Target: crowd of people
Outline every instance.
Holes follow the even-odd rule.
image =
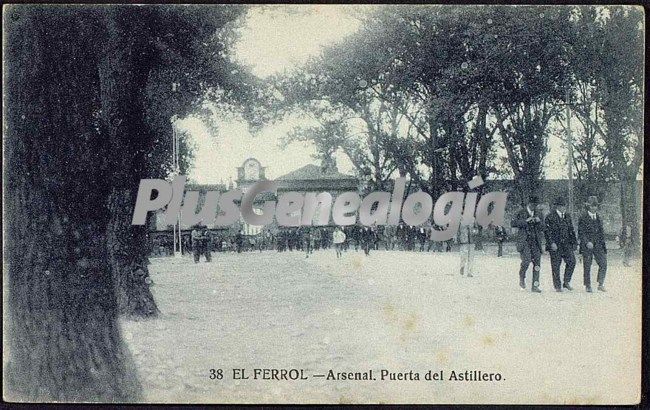
[[[454,247],[471,259],[469,250],[476,241],[487,239],[497,243],[497,256],[503,256],[503,245],[508,239],[508,233],[505,227],[492,226],[478,235],[478,226],[461,228],[457,237],[445,242],[433,241],[431,233],[438,227],[426,226],[410,226],[402,223],[396,226],[370,226],[356,225],[346,226],[278,227],[264,230],[256,235],[247,235],[241,230],[233,234],[229,230],[213,231],[204,226],[194,226],[190,234],[182,237],[184,252],[191,251],[195,262],[199,262],[202,256],[210,263],[213,252],[243,252],[271,250],[279,252],[304,252],[307,259],[314,251],[334,248],[339,259],[346,250],[362,251],[367,255],[376,250],[395,250],[429,252],[450,252]],[[526,273],[532,263],[532,292],[540,293],[541,256],[545,250],[549,252],[553,284],[556,291],[572,291],[571,280],[576,264],[575,251],[579,249],[583,262],[583,283],[587,292],[592,292],[591,267],[594,261],[598,266],[597,289],[602,292],[606,291],[604,285],[607,269],[607,251],[602,221],[598,213],[599,202],[592,195],[585,205],[585,209],[579,216],[577,234],[570,216],[566,211],[565,197],[556,198],[549,213],[545,216],[536,197],[530,197],[527,206],[517,212],[512,221],[512,227],[517,228],[513,239],[521,259],[519,275],[521,289],[526,289]],[[635,231],[631,226],[623,227],[620,237],[620,245],[623,251],[623,264],[629,266],[633,256]],[[159,254],[170,254],[162,236],[153,247],[159,249]],[[471,261],[464,260],[465,271],[469,276]],[[563,278],[559,270],[563,262],[565,267]]]
[[[327,226],[307,227],[292,227],[278,228],[274,231],[265,230],[255,235],[245,235],[243,231],[232,234],[228,232],[211,232],[206,226],[194,226],[190,235],[191,241],[182,243],[186,249],[191,249],[197,261],[199,256],[204,254],[209,261],[211,252],[231,251],[239,253],[253,251],[274,250],[278,252],[302,251],[308,256],[315,250],[336,248],[340,252],[351,250],[362,251],[367,255],[373,250],[398,250],[428,252],[443,251],[450,252],[454,243],[469,242],[467,236],[442,242],[431,240],[431,230],[436,228],[420,226],[410,226],[401,224],[397,226],[370,226],[354,225],[342,227]],[[496,240],[501,243],[506,237],[497,235]],[[158,247],[163,247],[162,241],[158,241]]]

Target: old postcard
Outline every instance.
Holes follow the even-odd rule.
[[[5,402],[427,404],[638,404],[641,399],[642,204],[645,10],[640,6],[395,5],[31,4],[3,6],[3,398]]]

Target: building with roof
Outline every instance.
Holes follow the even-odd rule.
[[[354,176],[341,173],[334,166],[324,167],[308,164],[275,179],[278,185],[277,195],[287,192],[298,192],[302,193],[313,192],[329,192],[334,199],[340,192],[357,191],[359,187],[359,180]],[[215,191],[222,193],[235,188],[240,188],[244,193],[251,186],[261,180],[266,180],[266,168],[255,158],[247,158],[237,170],[237,179],[227,184],[186,184],[185,191],[199,191],[198,209],[202,208],[206,192]],[[203,224],[212,230],[228,231],[233,234],[241,230],[246,235],[255,235],[261,232],[262,226],[251,226],[241,219],[231,226],[227,227],[216,226],[213,220]],[[154,216],[150,221],[150,232],[173,232],[173,225],[164,224],[162,216],[164,211],[160,210],[156,212]],[[256,205],[262,205],[265,201],[276,199],[276,195],[269,193],[262,193],[256,197]],[[181,224],[182,235],[188,235],[192,227]]]
[[[285,192],[299,192],[303,193],[310,192],[327,192],[331,193],[333,197],[343,192],[354,191],[358,191],[359,187],[359,181],[357,177],[341,173],[335,167],[329,168],[324,168],[313,164],[309,164],[304,166],[279,177],[275,180],[278,184],[278,194]]]
[[[277,196],[269,193],[261,193],[256,199],[256,204],[262,205],[266,200],[272,200],[286,192],[297,192],[302,194],[312,192],[316,193],[329,192],[334,198],[342,192],[359,191],[359,180],[354,176],[340,173],[335,166],[323,167],[312,164],[308,164],[273,180],[277,183]],[[237,186],[244,191],[253,184],[260,180],[264,180],[264,168],[255,158],[248,158],[238,170]],[[255,235],[262,231],[262,226],[252,226],[241,220],[241,228],[245,235]],[[267,228],[272,229],[276,227],[275,222]]]
[[[313,193],[330,192],[334,201],[340,193],[360,190],[360,180],[355,176],[339,172],[335,165],[323,166],[308,164],[275,179],[277,186],[277,195],[270,193],[263,193],[257,196],[255,205],[261,206],[266,200],[276,200],[277,196],[286,192]],[[202,207],[206,191],[216,191],[222,193],[238,187],[244,192],[255,183],[261,180],[266,180],[266,168],[256,158],[247,158],[237,170],[237,179],[226,184],[186,184],[185,191],[199,191],[198,210]],[[606,236],[613,238],[621,231],[620,192],[617,182],[606,182],[600,191],[607,194],[598,195],[601,202],[600,208]],[[506,211],[505,226],[510,231],[510,219],[520,205],[512,180],[488,180],[485,187],[487,191],[504,190],[510,193]],[[566,195],[567,180],[542,180],[540,200],[548,213],[552,199],[559,195]],[[214,220],[204,223],[211,230],[231,235],[241,231],[246,235],[256,235],[263,231],[263,227],[249,225],[241,218],[231,226],[215,226]],[[165,225],[161,218],[163,211],[158,211],[148,223],[153,236],[173,238],[173,225]],[[183,241],[188,243],[191,227],[182,225],[181,228]],[[575,211],[580,212],[583,208],[577,197]],[[277,226],[275,221],[265,229],[276,230]],[[643,182],[639,181],[639,193]],[[577,221],[577,214],[573,219]]]

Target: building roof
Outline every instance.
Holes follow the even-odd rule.
[[[276,178],[278,180],[356,180],[358,179],[354,176],[341,173],[335,170],[323,171],[321,167],[313,164],[309,164]]]
[[[218,191],[223,192],[227,190],[226,184],[207,184],[189,183],[185,183],[185,191],[199,191],[203,192],[210,191]]]

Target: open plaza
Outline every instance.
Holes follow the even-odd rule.
[[[307,259],[302,252],[276,252],[216,253],[211,263],[195,264],[190,256],[151,258],[152,290],[162,314],[156,319],[122,322],[123,334],[135,358],[147,400],[158,402],[178,401],[247,403],[256,402],[358,403],[363,402],[459,403],[494,402],[522,403],[534,401],[577,404],[624,402],[634,390],[628,374],[640,375],[640,339],[636,323],[640,318],[641,270],[637,267],[624,267],[618,250],[610,250],[609,292],[588,294],[579,285],[574,292],[553,293],[548,254],[542,258],[541,295],[523,291],[517,286],[519,258],[513,248],[499,259],[489,247],[485,253],[476,253],[474,278],[458,274],[459,254],[396,251],[346,252],[337,260],[333,250],[316,251]],[[308,380],[275,380],[253,379],[254,369],[302,369]],[[452,372],[498,373],[503,380],[495,382],[449,380]],[[366,373],[371,369],[376,380],[327,380],[330,369],[334,373]],[[420,380],[381,380],[382,369],[390,373],[418,372]],[[210,369],[222,369],[223,379],[210,380]],[[234,379],[234,369],[242,369],[250,379]],[[425,380],[426,373],[440,374],[444,380]],[[524,387],[527,395],[512,395]],[[579,261],[575,272],[582,272]],[[610,346],[620,346],[615,353]]]

